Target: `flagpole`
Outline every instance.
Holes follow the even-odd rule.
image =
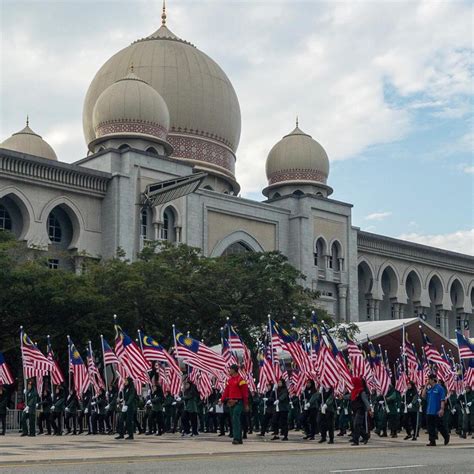
[[[406,347],[405,342],[406,336],[405,327],[405,323],[403,323],[402,326],[402,349],[401,347],[402,352],[403,370],[404,374],[406,374]],[[405,389],[404,400],[404,413],[408,413],[407,406],[406,391]]]
[[[268,314],[269,333],[270,339],[271,351],[272,371],[274,371],[274,361],[273,344],[273,340],[271,322],[271,316],[272,315]],[[277,393],[277,384],[274,384],[275,401],[278,400]],[[276,408],[276,412],[279,412],[279,407],[277,403]]]
[[[179,368],[180,363],[176,337],[176,328],[174,324],[172,325],[173,337],[173,338],[176,356],[177,364]],[[182,381],[183,377],[181,375],[180,393],[182,390]]]
[[[464,366],[463,361],[461,358],[460,349],[459,344],[457,344],[458,350],[458,355],[460,363],[461,369],[461,376],[463,391],[465,402],[465,409],[467,414],[470,414],[470,410],[468,406],[467,405],[467,401],[465,385],[464,376]]]
[[[53,396],[54,387],[53,382],[53,374],[52,374],[55,362],[53,357],[52,356],[53,360],[52,361],[53,365],[51,370],[50,371],[50,382],[51,392],[51,396]],[[47,341],[48,345],[47,350],[47,354],[49,354],[51,347],[50,339],[50,335],[47,335]],[[52,354],[52,349],[51,352]]]
[[[139,342],[141,352],[144,358],[146,357],[143,354],[143,345],[142,334],[140,329],[137,330]],[[150,390],[152,389],[151,380],[150,378],[150,382],[148,384]],[[156,375],[160,376],[159,375],[158,372]],[[152,371],[153,369],[153,364],[152,366]]]
[[[71,388],[71,353],[70,355],[71,349],[71,342],[70,335],[67,335],[68,345],[68,391],[70,394]],[[76,394],[77,397],[79,397],[79,394]]]
[[[24,361],[23,352],[23,339],[24,335],[23,326],[20,326],[20,340],[22,359],[22,364],[23,378],[24,394],[25,406],[26,404],[26,389],[27,391],[26,382],[26,377]]]
[[[103,356],[104,374],[104,378],[106,390],[106,394],[107,402],[109,399],[109,390],[108,386],[107,375],[105,359],[104,340],[102,333],[100,336],[101,340],[102,352]]]

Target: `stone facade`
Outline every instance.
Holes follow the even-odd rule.
[[[237,244],[246,250],[257,251],[279,250],[288,257],[290,262],[307,276],[305,284],[321,293],[318,304],[340,321],[373,320],[420,316],[452,338],[456,327],[467,327],[472,317],[474,301],[474,257],[463,255],[363,232],[352,226],[352,205],[310,192],[311,188],[259,202],[204,188],[166,204],[148,209],[141,208],[142,194],[147,185],[168,179],[193,174],[193,167],[184,161],[133,148],[121,149],[108,148],[72,164],[65,164],[0,148],[0,223],[7,222],[10,229],[25,245],[43,250],[50,260],[52,268],[64,266],[79,270],[84,258],[111,258],[120,247],[132,261],[148,241],[164,239],[201,248],[205,256],[219,256]],[[62,241],[54,242],[57,227],[61,228]],[[5,210],[9,221],[1,220]]]

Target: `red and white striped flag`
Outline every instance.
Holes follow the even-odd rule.
[[[69,370],[73,378],[74,386],[78,398],[82,398],[83,394],[87,391],[88,388],[91,383],[88,372],[80,355],[72,341],[69,338]]]
[[[36,346],[22,329],[20,334],[22,358],[25,376],[27,379],[47,375],[52,370],[53,364]]]
[[[54,354],[50,343],[48,339],[47,353],[47,357],[49,361],[53,363],[53,365],[52,369],[50,373],[52,379],[52,383],[55,385],[60,385],[64,383],[65,379],[63,374],[56,359],[54,358]]]
[[[105,386],[99,371],[95,363],[92,351],[87,347],[87,354],[86,358],[88,371],[90,380],[94,390],[94,392],[97,396],[100,392],[100,390],[105,388]]]
[[[339,378],[339,370],[335,359],[332,353],[323,341],[320,348],[320,352],[322,353],[322,365],[320,377],[320,382],[323,387],[328,388],[336,388]]]
[[[0,385],[10,385],[14,383],[14,379],[8,366],[2,353],[0,351]]]

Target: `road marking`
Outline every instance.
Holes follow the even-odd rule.
[[[332,473],[340,473],[351,472],[372,471],[386,470],[399,469],[415,468],[422,467],[426,467],[426,465],[405,465],[403,466],[382,467],[360,468],[353,469],[339,470],[333,470],[329,472]]]

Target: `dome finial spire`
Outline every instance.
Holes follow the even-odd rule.
[[[29,126],[29,116],[27,113],[26,122],[26,126]]]
[[[163,0],[162,15],[161,14],[162,21],[162,25],[165,26],[166,24],[167,15],[166,14],[166,5],[165,0]]]
[[[298,129],[299,125],[299,119],[297,114],[296,116],[296,126]]]

